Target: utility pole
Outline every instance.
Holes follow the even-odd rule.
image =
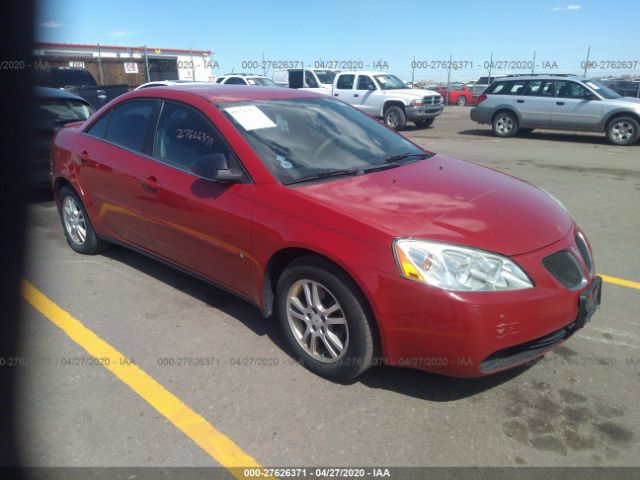
[[[101,45],[97,44],[98,50],[98,62],[99,70],[100,84],[103,85],[104,85],[103,69],[101,59],[101,53],[100,46]]]
[[[448,105],[449,103],[449,96],[450,86],[451,80],[450,82],[451,74],[452,59],[452,55],[450,52],[450,57],[449,61],[447,79],[446,95],[445,104]]]
[[[151,81],[150,77],[149,68],[148,58],[147,51],[147,47],[145,44],[144,49],[144,57],[146,74],[147,80],[146,79],[147,82]]]
[[[587,70],[589,65],[590,51],[590,47],[589,45],[587,53],[587,57],[584,68],[584,75],[583,75],[586,79],[587,74]]]
[[[491,80],[492,66],[493,60],[492,62],[493,57],[493,53],[492,51],[490,55],[489,70],[489,84],[491,84]]]
[[[413,57],[412,68],[412,76],[411,78],[412,86],[415,80],[414,76],[415,72],[415,56]]]
[[[531,72],[533,75],[535,72],[535,68],[536,56],[536,52],[534,49],[533,54],[533,58]]]
[[[192,74],[192,78],[194,82],[196,80],[195,71],[195,66],[193,54],[193,46],[192,44],[190,51],[191,60]]]

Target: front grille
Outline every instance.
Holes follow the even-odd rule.
[[[578,233],[575,238],[576,244],[585,263],[587,267],[590,274],[593,274],[593,264],[591,255],[585,239],[582,233]]]
[[[440,102],[440,97],[438,96],[427,96],[423,98],[423,104],[426,105],[438,105]]]
[[[562,250],[544,258],[542,262],[546,269],[561,283],[568,288],[572,289],[576,289],[584,285],[586,280],[575,257],[567,250]]]
[[[577,322],[574,321],[569,325],[544,336],[522,344],[511,347],[495,352],[482,361],[480,365],[480,371],[486,373],[518,364],[523,363],[537,357],[554,346],[570,337],[574,333],[577,328]]]

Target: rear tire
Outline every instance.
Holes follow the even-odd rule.
[[[459,96],[456,103],[457,103],[458,106],[464,106],[467,104],[467,100],[465,96]]]
[[[387,126],[397,131],[401,131],[406,127],[407,119],[406,115],[403,108],[396,106],[391,106],[386,109],[384,113],[384,121]]]
[[[435,116],[431,118],[422,120],[418,120],[414,122],[417,127],[420,128],[425,128],[429,127],[434,123],[435,119]]]
[[[363,373],[372,365],[377,343],[376,332],[369,308],[361,293],[352,280],[341,270],[329,261],[313,256],[305,256],[293,262],[283,273],[278,280],[276,294],[277,315],[286,338],[297,360],[314,373],[335,381],[348,381]]]
[[[607,126],[606,133],[608,139],[612,144],[622,146],[627,146],[635,144],[640,137],[640,124],[635,118],[628,116],[620,116],[611,120]]]
[[[59,212],[65,237],[67,242],[72,249],[78,253],[91,255],[99,253],[107,247],[108,243],[102,240],[98,239],[92,226],[88,215],[80,199],[73,189],[69,186],[65,186],[60,190],[59,197]]]
[[[516,117],[513,113],[506,111],[502,111],[495,115],[492,122],[492,128],[494,135],[503,138],[507,138],[512,137],[518,133],[518,121]]]

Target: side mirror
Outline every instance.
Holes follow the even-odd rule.
[[[377,90],[376,86],[371,84],[368,85],[368,90]]]
[[[196,158],[191,167],[191,171],[195,174],[207,180],[223,183],[239,183],[242,179],[242,172],[229,169],[227,159],[225,155],[221,153],[215,153],[206,155]]]

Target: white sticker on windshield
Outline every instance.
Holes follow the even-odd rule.
[[[383,78],[385,77],[376,77],[376,78],[381,84],[385,84],[386,82],[387,81]]]
[[[248,83],[251,85],[255,85],[255,81],[251,79],[247,79]]]
[[[249,105],[247,106],[239,106],[226,108],[225,110],[247,131],[266,128],[272,128],[277,127],[275,123],[257,107],[253,105]]]
[[[285,159],[287,158],[280,155],[277,155],[276,160],[279,161],[281,167],[285,169],[291,169],[293,166],[293,164]]]
[[[591,82],[585,82],[585,84],[592,88],[596,90],[600,88],[599,86]]]

